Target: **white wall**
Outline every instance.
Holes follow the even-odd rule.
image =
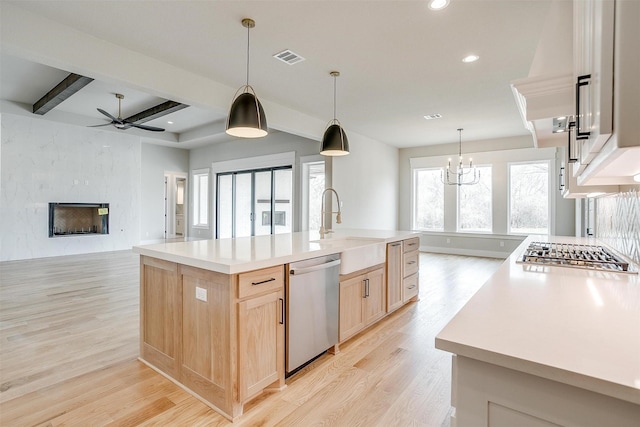
[[[0,212],[0,261],[127,249],[138,242],[140,234],[140,198],[141,145],[139,137],[56,123],[44,120],[4,113],[0,115],[1,131]],[[48,238],[48,202],[109,203],[109,234],[56,237]]]
[[[188,175],[189,171],[189,150],[174,148],[142,143],[141,148],[142,167],[141,172],[141,186],[143,190],[141,196],[141,241],[152,241],[164,238],[165,222],[164,216],[165,212],[164,197],[164,178],[165,172],[169,173],[182,172]]]
[[[333,158],[332,186],[339,193],[342,204],[342,225],[334,224],[333,229],[345,228],[398,230],[398,192],[399,180],[398,159],[399,153],[398,149],[364,137],[354,133],[347,133],[350,145],[350,155]],[[401,229],[408,230],[402,226]]]

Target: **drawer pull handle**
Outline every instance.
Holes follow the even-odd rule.
[[[417,244],[415,243],[408,243],[408,246],[414,246]]]
[[[272,277],[272,278],[267,279],[262,281],[256,282],[252,282],[253,287],[254,286],[259,285],[270,282],[274,281],[277,279]]]
[[[411,265],[416,263],[416,261],[408,261],[407,264]]]
[[[411,285],[413,286],[410,286],[406,289],[412,289],[416,287],[416,285]]]
[[[392,243],[391,246],[394,247],[400,246],[400,243]]]

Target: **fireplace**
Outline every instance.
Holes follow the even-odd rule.
[[[49,237],[58,237],[74,235],[95,235],[108,234],[109,224],[109,203],[49,203]]]

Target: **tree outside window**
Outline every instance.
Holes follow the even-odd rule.
[[[510,206],[509,211],[509,232],[519,234],[548,234],[549,230],[549,162],[542,162],[514,164],[509,165]]]
[[[462,185],[458,187],[458,203],[459,213],[458,217],[459,231],[474,232],[492,232],[492,166],[477,166],[481,178],[477,184],[469,185]]]
[[[413,225],[414,229],[423,230],[444,230],[444,185],[441,180],[441,169],[418,169],[414,170],[414,202]]]

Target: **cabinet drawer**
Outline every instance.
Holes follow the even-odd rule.
[[[419,249],[419,238],[418,237],[409,239],[403,241],[403,252],[409,252],[414,251]]]
[[[403,258],[403,277],[407,277],[418,272],[419,262],[418,264],[419,254],[417,250],[412,252],[404,253]]]
[[[403,303],[414,297],[418,294],[419,289],[418,282],[418,275],[417,273],[403,279]]]
[[[281,289],[284,285],[284,269],[283,265],[276,266],[264,269],[241,273],[238,276],[239,285],[238,290],[238,298],[242,299],[248,296],[259,294],[273,290]]]

